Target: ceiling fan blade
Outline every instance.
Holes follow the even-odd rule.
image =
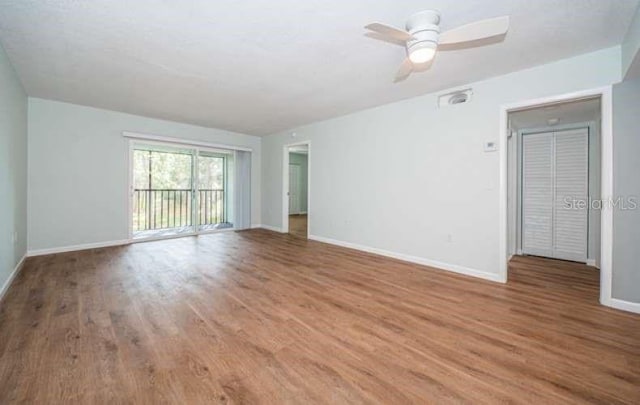
[[[398,70],[394,79],[395,83],[403,81],[407,79],[413,71],[413,64],[409,58],[408,57],[404,59]]]
[[[509,16],[502,16],[499,17],[483,20],[472,23],[455,28],[440,34],[438,43],[444,45],[473,41],[505,34],[508,30],[509,26]]]
[[[403,30],[387,25],[380,23],[372,23],[365,26],[365,28],[378,33],[397,40],[406,41],[414,38],[410,33]]]
[[[399,40],[393,37],[390,37],[386,35],[373,31],[365,33],[365,36],[376,40],[399,46],[406,47],[407,41],[403,40]]]

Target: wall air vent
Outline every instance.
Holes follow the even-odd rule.
[[[449,106],[454,105],[468,103],[471,99],[473,93],[472,89],[465,89],[461,90],[439,96],[438,101],[438,105],[440,108]]]

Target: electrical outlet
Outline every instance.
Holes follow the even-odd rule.
[[[453,241],[453,236],[450,234],[448,234],[447,237],[447,242],[452,243]]]
[[[18,238],[18,232],[16,231],[14,231],[12,236],[12,240],[14,245],[17,244]]]

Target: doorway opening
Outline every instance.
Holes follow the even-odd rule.
[[[566,272],[565,276],[576,276],[575,266],[550,266],[548,259],[581,263],[585,269],[591,268],[595,273],[595,279],[605,280],[609,276],[610,268],[608,260],[609,240],[603,240],[603,231],[609,227],[608,216],[602,204],[604,196],[609,196],[607,178],[609,160],[604,161],[608,149],[605,141],[611,134],[605,123],[610,123],[602,93],[596,93],[537,103],[506,110],[506,139],[503,144],[506,151],[506,237],[505,244],[508,261],[515,256],[527,256],[535,262],[537,256],[541,265]],[[599,278],[596,271],[604,266],[605,271]],[[522,264],[520,258],[515,265]],[[603,294],[601,281],[601,302]]]
[[[288,145],[285,147],[284,166],[285,171],[284,178],[284,188],[285,194],[283,197],[283,229],[288,233],[293,236],[304,238],[308,238],[309,232],[309,177],[310,147],[309,143],[299,143],[301,144]]]

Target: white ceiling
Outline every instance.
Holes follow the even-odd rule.
[[[548,121],[551,119],[558,119],[557,126],[600,120],[600,98],[553,104],[547,106],[515,112],[509,114],[510,123],[513,129],[525,129],[542,128],[550,126]]]
[[[263,135],[332,117],[619,44],[627,29],[639,0],[404,0],[270,0],[171,1],[167,0],[101,0],[83,1],[61,0],[0,0],[0,38],[29,95],[258,135]],[[511,29],[503,43],[465,50],[439,53],[430,71],[416,74],[401,84],[391,82],[405,51],[400,47],[366,37],[363,25],[376,20],[402,27],[410,13],[430,8],[441,10],[443,31],[478,19],[510,14]]]

